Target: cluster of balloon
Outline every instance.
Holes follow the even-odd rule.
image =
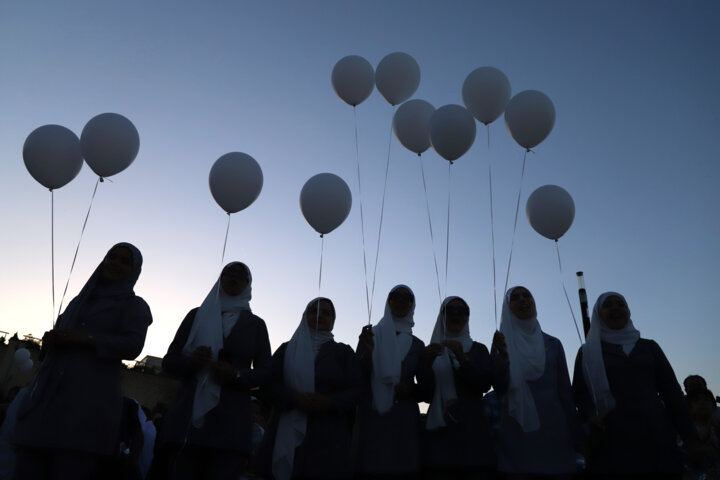
[[[33,368],[34,364],[29,350],[25,348],[19,348],[14,352],[13,359],[13,363],[16,369],[20,372],[25,372],[30,370]]]
[[[132,164],[138,154],[140,141],[138,132],[132,122],[122,115],[114,113],[103,113],[92,118],[84,127],[80,137],[83,157],[88,165],[101,179],[112,176],[123,171]]]
[[[333,231],[342,224],[349,214],[352,204],[352,196],[349,188],[343,179],[336,175],[329,173],[320,173],[310,178],[304,185],[300,194],[300,206],[302,214],[310,226],[322,236]]]
[[[36,129],[28,135],[23,146],[23,159],[26,167],[31,176],[39,183],[51,191],[60,188],[68,183],[78,175],[82,167],[83,159],[80,140],[71,130],[59,125],[45,125]]]
[[[575,216],[575,207],[573,199],[567,191],[561,187],[554,185],[545,185],[537,189],[529,196],[526,206],[526,214],[529,222],[534,230],[544,237],[556,241],[566,233],[572,224]]]
[[[543,93],[536,90],[526,90],[515,95],[508,103],[505,110],[505,123],[510,134],[517,143],[528,151],[538,145],[545,140],[552,130],[555,122],[555,108],[549,97]]]
[[[433,114],[430,120],[430,142],[437,153],[452,164],[457,159],[467,152],[471,147],[475,139],[476,133],[476,126],[475,121],[471,113],[465,108],[459,105],[446,105],[437,109]]]
[[[223,155],[213,164],[209,176],[209,185],[212,196],[219,206],[229,214],[235,213],[249,207],[258,197],[263,187],[263,173],[257,161],[248,154],[237,152],[232,152]]]

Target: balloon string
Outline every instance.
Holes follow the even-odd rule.
[[[227,224],[225,237],[223,247],[221,259],[221,269],[224,265],[224,261],[226,250],[227,243],[229,232],[230,225],[231,215],[232,214],[228,213],[228,220]]]
[[[54,191],[50,188],[51,198],[51,275],[52,297],[52,322],[54,327],[55,311],[56,304],[55,293],[55,267],[54,244]]]
[[[487,142],[488,150],[490,147],[490,126],[488,125],[486,126],[487,136]]]
[[[356,161],[357,167],[358,193],[360,209],[361,236],[362,240],[363,260],[363,264],[365,280],[366,306],[368,317],[368,325],[371,324],[370,298],[368,284],[367,262],[365,236],[364,221],[364,214],[362,198],[361,178],[359,154],[358,129],[357,112],[356,107],[353,107],[355,130]]]
[[[426,207],[427,211],[430,236],[434,263],[436,273],[437,287],[439,299],[440,303],[442,299],[440,284],[439,273],[436,251],[435,246],[434,237],[431,219],[428,196],[423,162],[421,155],[420,156],[420,160],[421,172],[425,196]]]
[[[320,260],[319,273],[318,290],[319,295],[321,290],[322,275],[323,261],[324,239],[324,235],[321,235],[321,245]]]
[[[508,284],[511,265],[515,237],[517,225],[520,202],[525,169],[526,164],[526,160],[527,150],[523,156],[523,160],[522,167],[520,183],[517,200],[515,216],[513,233],[511,239],[511,247],[510,251],[506,276],[505,284],[503,292],[506,292]]]
[[[381,235],[384,216],[384,210],[389,172],[391,154],[392,136],[393,129],[391,120],[388,144],[388,149],[383,193],[382,197],[380,219],[378,231],[375,260],[370,297],[370,301],[369,316],[372,317],[372,311],[375,287],[376,283],[376,278],[380,246]],[[393,113],[395,110],[395,106],[393,106]]]
[[[450,162],[448,168],[448,192],[447,215],[446,238],[446,247],[445,270],[445,293],[447,297],[448,272],[449,260],[449,253],[450,231],[450,222],[451,224],[450,216],[451,194],[451,176],[452,162]]]
[[[93,203],[98,187],[99,183],[102,181],[102,177],[98,177],[98,179],[94,188],[90,203],[83,225],[80,236],[73,259],[68,277],[60,303],[60,306],[58,310],[58,317],[60,313],[69,284],[70,280],[78,254],[83,235],[86,227]],[[53,327],[55,324],[53,322]]]
[[[562,276],[562,267],[558,241],[556,240],[555,242],[557,254],[559,268],[560,280],[568,305],[581,346],[583,342],[580,333],[577,321],[564,283]]]
[[[493,297],[494,303],[495,323],[496,331],[498,327],[497,308],[496,279],[496,260],[495,247],[494,224],[493,191],[492,172],[490,162],[489,165],[489,183],[490,205],[491,233],[492,256],[493,272]]]

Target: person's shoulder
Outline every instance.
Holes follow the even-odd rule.
[[[149,304],[140,296],[135,295],[129,298],[129,306],[136,314],[140,313],[151,317],[151,312]]]
[[[489,354],[489,351],[486,345],[480,342],[473,340],[470,351],[484,352],[488,352]]]
[[[413,334],[412,337],[412,344],[413,348],[425,348],[425,344],[423,341]]]
[[[254,323],[252,324],[260,325],[266,328],[266,323],[262,318],[251,311],[247,310],[243,310],[243,312],[247,321]]]
[[[345,355],[353,355],[355,354],[354,350],[350,345],[340,342],[333,340],[331,343],[333,344],[333,348],[337,350],[339,352]]]

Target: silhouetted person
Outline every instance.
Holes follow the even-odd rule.
[[[69,304],[57,321],[54,329],[44,334],[43,341],[44,359],[19,410],[15,436],[17,455],[16,479],[94,479],[101,462],[115,455],[120,431],[123,403],[121,389],[121,359],[133,359],[142,351],[148,326],[152,323],[150,309],[143,299],[135,295],[133,288],[140,274],[142,262],[140,251],[131,244],[121,243],[112,247],[80,292]]]

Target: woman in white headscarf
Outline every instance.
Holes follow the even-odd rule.
[[[267,384],[269,380],[271,352],[266,326],[263,320],[251,312],[250,306],[252,278],[248,267],[238,261],[225,266],[219,278],[200,307],[190,311],[181,324],[163,360],[163,369],[170,374],[182,378],[183,382],[175,402],[166,415],[161,441],[171,450],[170,472],[173,479],[235,479],[244,468],[251,450],[252,413],[249,389]]]
[[[483,394],[489,390],[492,384],[491,358],[487,348],[482,344],[472,340],[469,331],[469,306],[461,297],[452,296],[446,298],[442,303],[427,351],[429,356],[434,359],[431,368],[434,390],[427,416],[425,437],[424,462],[430,480],[477,480],[487,478],[495,464],[495,456],[492,447],[490,430],[484,415]]]
[[[355,353],[350,346],[335,341],[332,332],[335,320],[335,307],[329,299],[320,297],[311,301],[303,313],[300,323],[290,341],[281,345],[273,355],[272,368],[271,399],[274,405],[274,419],[268,429],[260,455],[260,462],[269,477],[279,480],[352,478],[351,451],[352,421],[362,388],[360,369]]]
[[[683,465],[682,456],[675,439],[675,432],[680,433],[687,444],[692,447],[695,439],[695,431],[680,387],[670,364],[656,341],[641,338],[630,317],[630,311],[624,297],[618,293],[606,292],[599,297],[593,309],[590,328],[587,337],[576,358],[573,383],[573,389],[581,421],[590,425],[587,471],[593,478],[604,479],[630,478],[634,479],[681,478]]]
[[[153,322],[147,302],[133,292],[141,271],[142,255],[136,247],[128,243],[119,243],[112,247],[81,290],[58,318],[54,328],[44,334],[42,348],[45,357],[18,410],[14,441],[17,455],[14,479],[51,479],[61,478],[91,480],[99,477],[98,467],[115,454],[120,431],[123,403],[121,389],[121,360],[132,360],[142,351],[148,326]]]
[[[427,378],[425,344],[411,333],[414,321],[415,298],[410,288],[404,285],[398,285],[391,290],[386,303],[383,317],[376,326],[363,328],[357,350],[366,383],[364,395],[359,407],[356,428],[356,465],[361,478],[412,478],[421,471],[420,418],[418,402],[429,401],[430,383]]]
[[[496,385],[496,390],[504,397],[498,449],[498,470],[507,474],[508,479],[540,478],[569,479],[576,470],[575,452],[579,439],[575,409],[564,351],[560,340],[543,332],[537,319],[536,305],[530,292],[525,287],[514,287],[508,290],[504,298],[500,334],[496,334],[496,347],[505,342],[507,357],[505,381]],[[494,361],[502,362],[501,355],[495,355]]]

